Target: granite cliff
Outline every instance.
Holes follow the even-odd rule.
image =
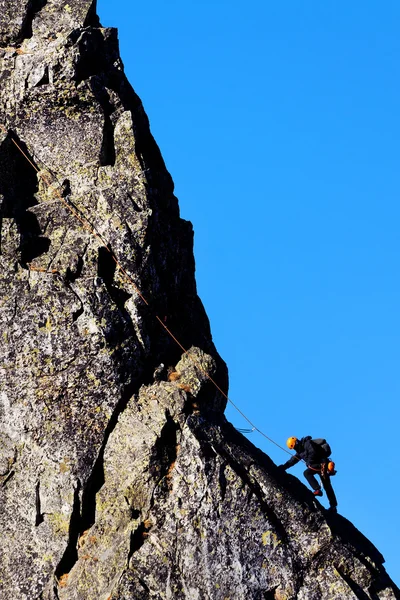
[[[192,224],[181,219],[173,185],[152,135],[141,102],[126,79],[119,54],[116,30],[101,28],[94,0],[0,0],[0,520],[3,542],[0,548],[0,600],[34,600],[245,599],[286,600],[338,599],[389,600],[400,598],[400,592],[385,572],[381,553],[342,516],[328,514],[296,478],[278,471],[274,463],[233,428],[224,417],[227,371],[213,344],[208,320],[195,289]],[[170,330],[186,351],[168,334]]]

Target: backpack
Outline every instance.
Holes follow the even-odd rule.
[[[330,446],[326,440],[326,439],[322,438],[318,438],[316,439],[312,439],[312,443],[316,445],[324,456],[326,458],[328,458],[331,454],[331,450]]]

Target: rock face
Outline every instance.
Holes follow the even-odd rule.
[[[307,489],[296,479],[278,471],[272,461],[236,432],[223,416],[225,397],[210,381],[210,375],[222,390],[227,390],[226,367],[213,346],[207,317],[195,290],[192,225],[181,219],[171,180],[150,131],[142,105],[124,76],[115,29],[101,28],[93,2],[86,0],[0,0],[0,520],[3,542],[0,549],[0,599],[32,600],[245,599],[395,599],[400,593],[382,567],[383,557],[350,523],[338,516],[329,517]]]

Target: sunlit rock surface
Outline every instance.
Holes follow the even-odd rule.
[[[225,398],[209,380],[210,375],[222,390],[227,390],[226,367],[213,346],[207,317],[195,290],[192,224],[181,219],[172,181],[150,132],[143,106],[124,76],[115,29],[102,29],[93,2],[82,0],[0,0],[0,520],[3,542],[0,548],[0,600],[264,599],[268,600],[353,599],[390,600],[400,595],[383,568],[383,556],[343,517],[329,517],[302,484],[290,475],[278,473],[274,463],[225,422]],[[187,353],[170,337],[165,327],[172,331]]]

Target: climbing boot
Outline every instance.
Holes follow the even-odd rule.
[[[316,490],[312,493],[316,496],[323,496],[323,493],[321,489],[317,489],[319,490]]]

